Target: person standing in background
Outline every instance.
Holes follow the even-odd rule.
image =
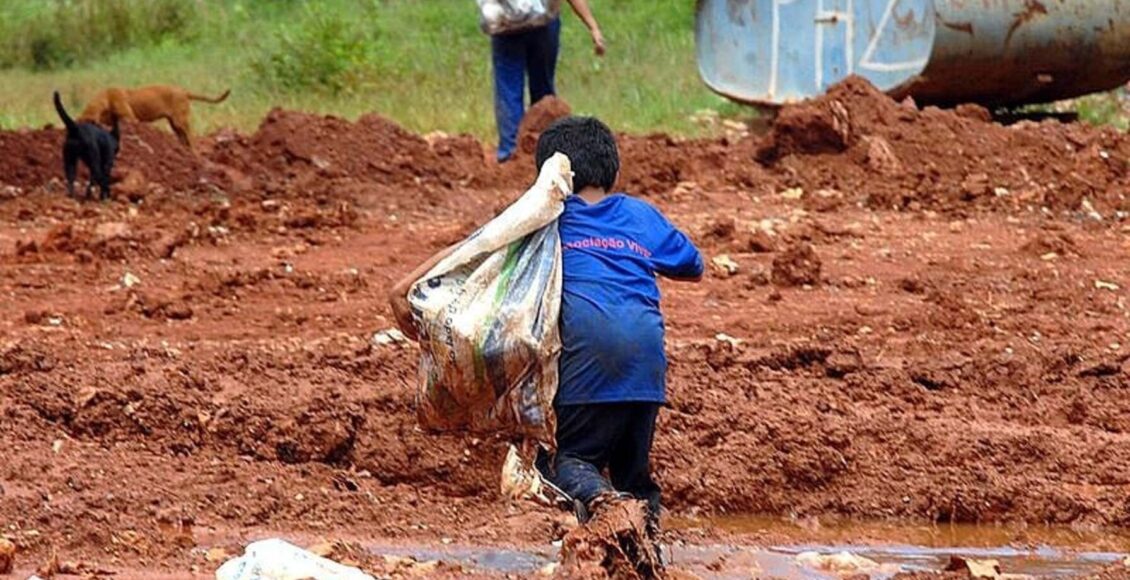
[[[495,115],[499,139],[497,159],[500,163],[509,160],[516,151],[518,128],[524,114],[524,97],[526,76],[529,80],[530,104],[535,103],[546,96],[555,95],[555,71],[559,49],[561,0],[478,0],[480,11],[480,24],[483,31],[491,36]],[[589,30],[596,55],[603,56],[605,48],[602,32],[588,5],[587,0],[567,0],[574,11]]]

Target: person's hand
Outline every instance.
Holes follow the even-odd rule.
[[[594,48],[594,53],[598,56],[604,56],[606,50],[604,38],[600,29],[595,27],[591,31],[591,35]]]

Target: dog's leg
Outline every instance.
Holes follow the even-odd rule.
[[[187,115],[176,114],[168,118],[170,126],[182,144],[191,151],[193,150],[191,139],[191,127]]]
[[[103,201],[107,201],[111,199],[111,178],[114,162],[114,157],[112,153],[103,162],[100,179],[100,199]]]
[[[99,175],[102,167],[102,161],[101,156],[96,144],[90,143],[88,150],[88,154],[85,160],[88,168],[89,178],[84,198],[89,199],[91,196],[94,184],[101,179]]]
[[[72,148],[68,147],[64,147],[63,155],[67,194],[68,196],[73,198],[75,195],[74,187],[77,174],[78,153]]]

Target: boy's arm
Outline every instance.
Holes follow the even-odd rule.
[[[411,312],[411,308],[408,298],[408,292],[412,285],[442,260],[454,252],[460,243],[456,243],[444,249],[431,257],[395,284],[390,291],[388,297],[394,317],[399,328],[405,335],[414,341],[418,341],[418,330],[415,325]]]
[[[659,221],[658,230],[662,233],[652,258],[656,273],[666,278],[677,281],[697,282],[702,280],[705,269],[701,254],[690,238],[667,220],[665,216],[656,211]]]

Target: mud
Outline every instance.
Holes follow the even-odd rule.
[[[413,408],[415,346],[373,343],[371,335],[393,325],[384,294],[396,278],[502,209],[534,176],[532,163],[493,164],[469,136],[416,136],[375,114],[353,121],[276,109],[251,136],[225,131],[202,138],[195,157],[161,129],[126,126],[116,201],[104,204],[66,199],[61,182],[59,129],[0,133],[0,446],[0,534],[18,546],[17,562],[43,563],[54,549],[63,560],[176,573],[214,569],[199,549],[217,536],[237,548],[250,539],[289,532],[504,546],[540,544],[564,534],[559,514],[498,499],[498,471],[508,442],[490,438],[433,437],[416,430]],[[799,518],[862,517],[927,522],[1020,522],[1102,529],[1130,527],[1130,399],[1130,325],[1126,310],[1130,139],[1116,131],[1050,121],[1002,127],[968,111],[918,110],[851,80],[820,99],[788,108],[767,135],[730,140],[684,140],[662,135],[621,136],[622,188],[655,204],[699,242],[707,259],[726,253],[739,270],[695,285],[662,283],[668,335],[670,405],[661,415],[653,464],[671,514],[758,513]],[[821,267],[787,284],[774,281],[809,246]]]
[[[535,154],[538,136],[555,121],[572,113],[571,106],[564,100],[556,96],[551,95],[543,98],[529,108],[523,117],[519,127],[518,138],[519,151],[525,155],[531,156]]]
[[[564,536],[560,558],[562,567],[556,572],[559,578],[599,578],[608,577],[628,579],[649,579],[661,577],[662,570],[654,544],[646,529],[647,505],[645,501],[629,500],[602,506],[585,525],[577,527]]]

